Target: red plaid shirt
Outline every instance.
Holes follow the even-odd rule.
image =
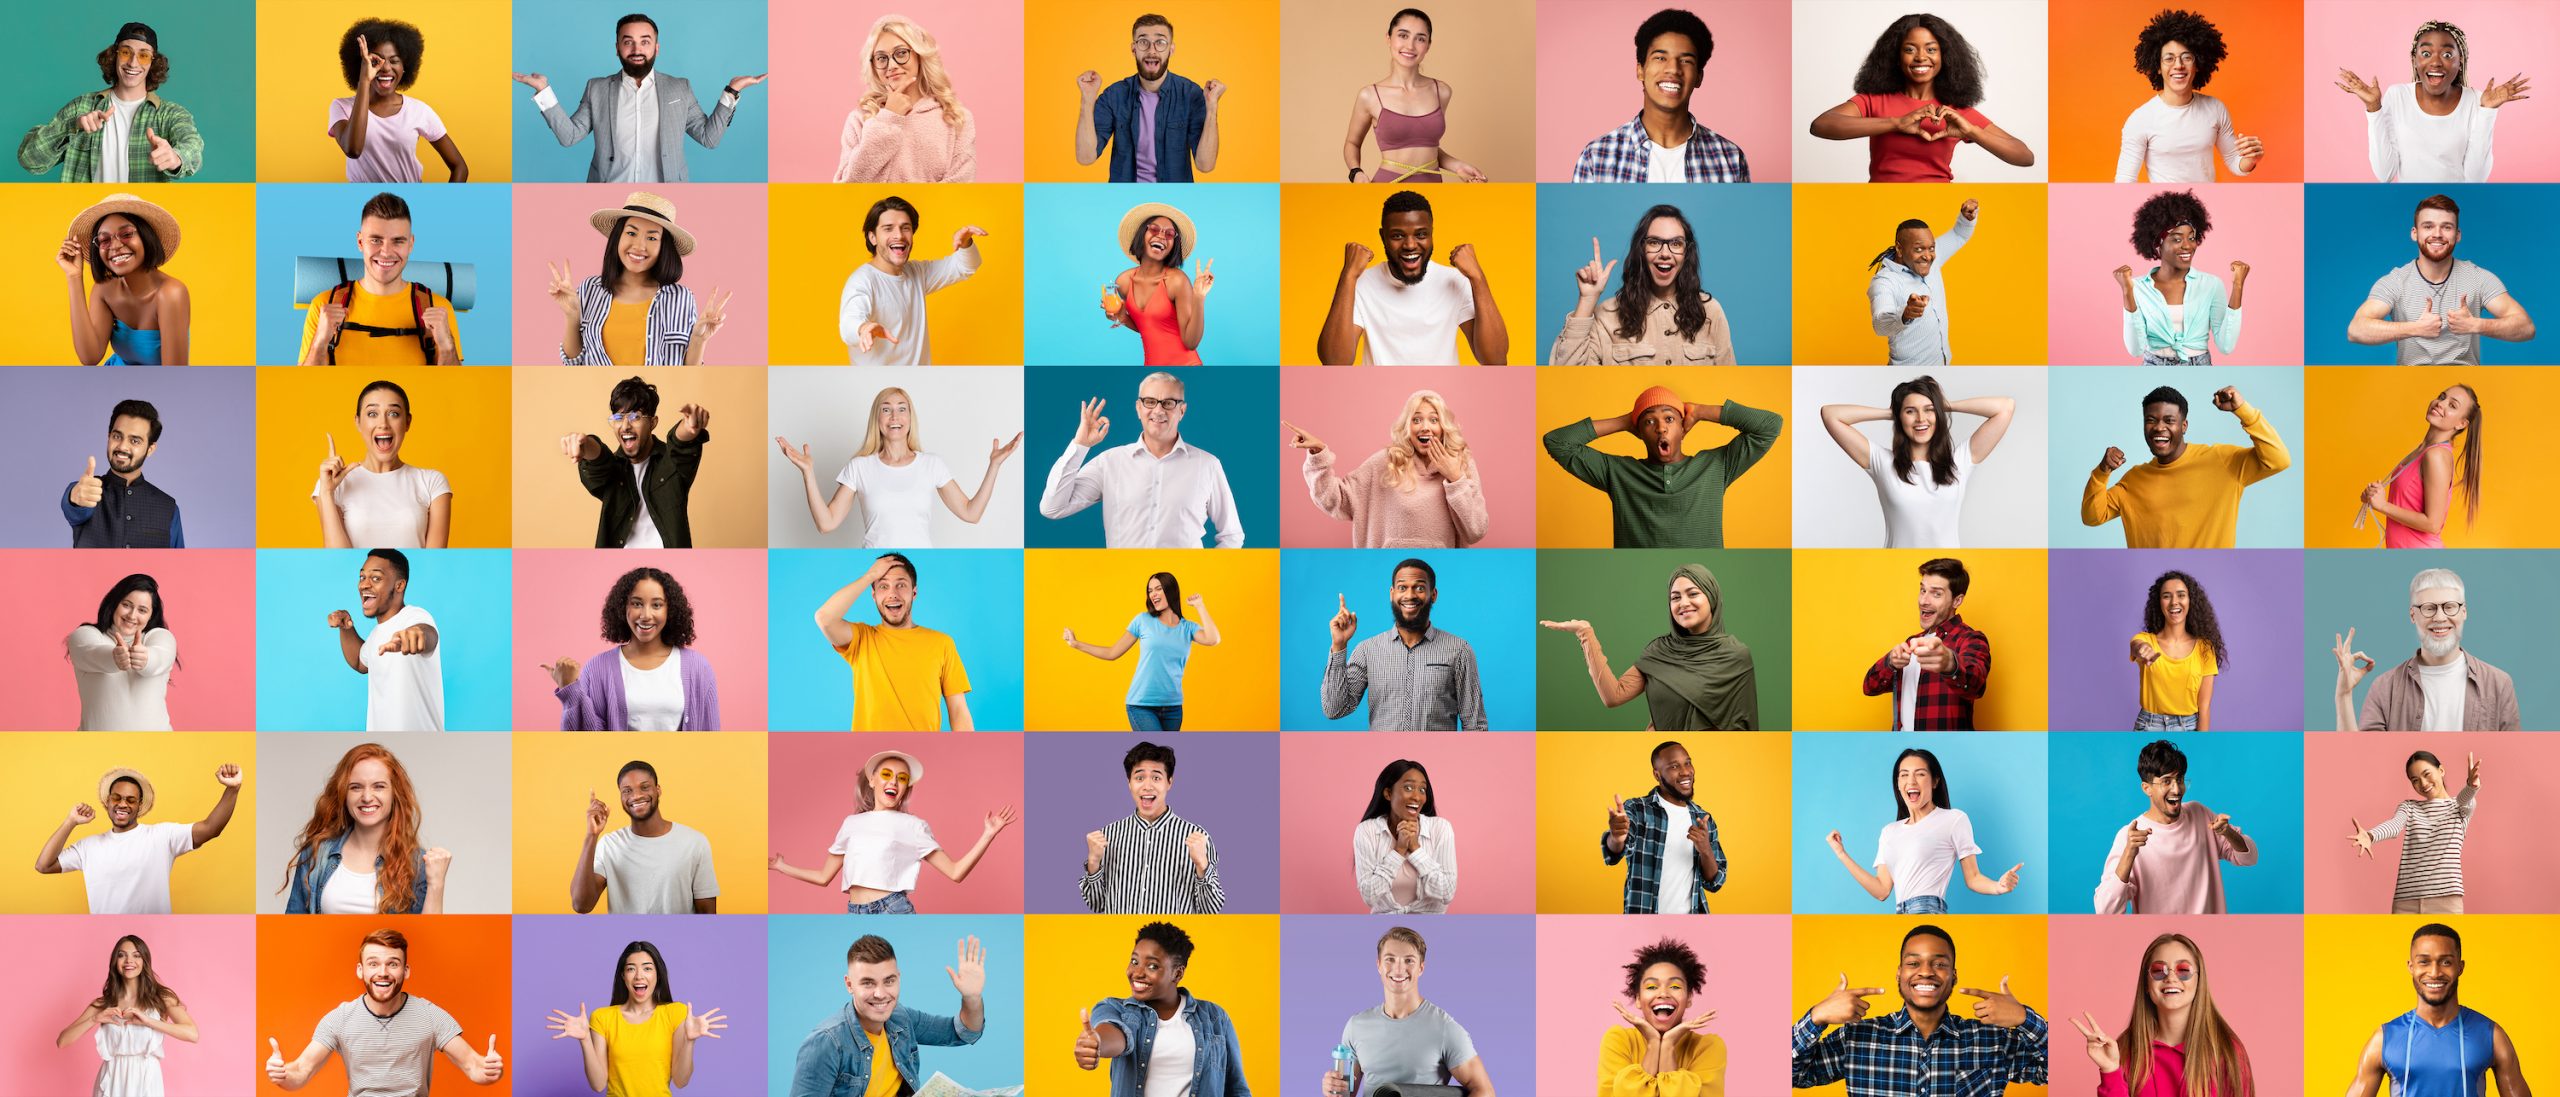
[[[1928,631],[1938,636],[1955,655],[1954,669],[1946,674],[1923,670],[1919,677],[1915,712],[1917,727],[1909,730],[1933,731],[1974,730],[1974,703],[1984,695],[1991,666],[1990,644],[1985,634],[1964,624],[1960,615],[1954,615]],[[1877,660],[1864,677],[1863,688],[1865,695],[1895,695],[1903,671],[1892,665],[1889,652]],[[1898,697],[1890,707],[1893,731],[1902,730]]]

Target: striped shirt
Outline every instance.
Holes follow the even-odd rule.
[[[581,353],[572,357],[563,346],[560,357],[564,365],[627,365],[664,366],[685,364],[697,316],[697,304],[689,289],[679,284],[662,285],[648,306],[643,363],[613,363],[604,344],[604,328],[614,302],[614,294],[605,288],[601,277],[589,277],[578,290]]]
[[[1097,914],[1218,914],[1225,898],[1217,874],[1217,851],[1212,840],[1206,873],[1195,870],[1186,846],[1189,835],[1207,831],[1169,811],[1151,823],[1134,814],[1103,826],[1107,847],[1099,870],[1082,876],[1081,891],[1086,906]]]
[[[1487,731],[1479,671],[1472,648],[1463,639],[1431,626],[1420,643],[1407,647],[1396,628],[1381,632],[1345,651],[1332,650],[1321,681],[1321,704],[1327,719],[1341,719],[1368,697],[1370,731]]]
[[[2400,836],[2403,842],[2394,893],[2394,901],[2464,895],[2461,859],[2468,824],[2476,807],[2476,787],[2465,786],[2452,798],[2401,801],[2394,816],[2370,830],[2371,838],[2377,842]]]
[[[462,1034],[461,1026],[450,1014],[426,999],[407,994],[403,1003],[389,1018],[372,1014],[361,997],[339,1005],[322,1019],[313,1040],[343,1058],[348,1076],[348,1097],[422,1097],[429,1092],[434,1052]]]
[[[1740,433],[1726,443],[1663,466],[1640,458],[1604,453],[1589,445],[1599,436],[1589,418],[1557,428],[1543,436],[1547,455],[1574,477],[1611,496],[1614,548],[1723,548],[1722,505],[1727,487],[1767,454],[1782,433],[1783,417],[1727,400],[1721,407],[1720,424]]]

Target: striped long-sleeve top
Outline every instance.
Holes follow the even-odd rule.
[[[2371,829],[2372,840],[2381,841],[2400,836],[2403,841],[2393,899],[2404,900],[2464,895],[2461,860],[2466,831],[2476,805],[2476,788],[2465,786],[2453,798],[2402,801],[2393,817]]]
[[[564,365],[619,365],[674,366],[685,365],[698,313],[694,296],[684,285],[672,283],[661,286],[648,305],[643,363],[613,363],[604,344],[604,328],[614,302],[612,292],[605,287],[601,277],[590,277],[579,286],[578,297],[580,316],[580,353],[572,357],[564,346],[560,354]]]
[[[1223,891],[1217,875],[1217,852],[1212,841],[1207,872],[1196,871],[1186,847],[1189,834],[1206,830],[1169,811],[1151,823],[1134,814],[1103,826],[1106,849],[1099,869],[1082,877],[1081,890],[1085,905],[1096,914],[1216,914],[1223,908]]]

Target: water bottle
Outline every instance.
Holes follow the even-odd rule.
[[[1337,1045],[1332,1054],[1332,1070],[1342,1075],[1348,1086],[1353,1076],[1354,1066],[1354,1051],[1349,1045]]]

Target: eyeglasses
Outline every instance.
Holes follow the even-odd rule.
[[[1141,409],[1147,411],[1177,411],[1187,402],[1180,398],[1171,398],[1163,399],[1140,397],[1138,403]]]
[[[892,51],[872,54],[870,59],[872,67],[876,69],[887,69],[892,63],[903,66],[910,63],[914,55],[912,49],[901,46]]]
[[[2460,617],[2464,613],[2465,603],[2458,601],[2436,603],[2412,603],[2411,610],[2423,618],[2431,618],[2440,616],[2448,619]]]
[[[1684,254],[1689,242],[1684,238],[1670,238],[1646,237],[1642,242],[1643,249],[1648,253]]]
[[[878,771],[877,776],[880,782],[884,784],[892,784],[904,786],[913,784],[911,774],[899,772],[884,766]]]
[[[636,421],[655,417],[651,414],[634,411],[627,412],[615,412],[609,414],[609,421],[617,424]]]
[[[157,55],[152,49],[118,46],[115,51],[115,57],[120,62],[148,65],[154,61]]]
[[[2195,969],[2191,963],[2182,961],[2173,965],[2163,962],[2154,962],[2148,965],[2148,978],[2154,982],[2164,982],[2174,977],[2178,982],[2192,982],[2195,977]]]

